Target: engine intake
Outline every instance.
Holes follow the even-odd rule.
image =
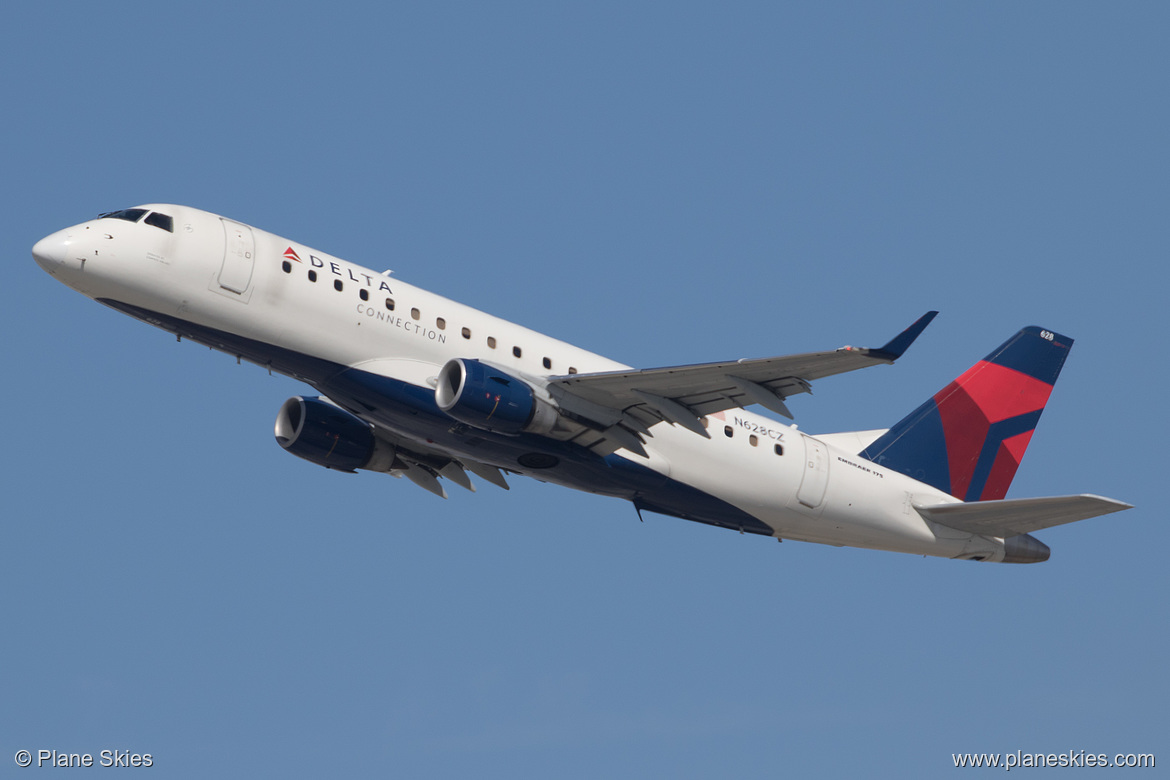
[[[320,398],[298,397],[289,398],[282,406],[276,419],[274,431],[278,444],[287,451],[304,459],[327,468],[351,472],[360,469],[376,471],[389,471],[394,461],[394,448],[376,436],[370,425],[346,411]]]
[[[440,409],[455,419],[479,429],[510,435],[517,435],[523,432],[549,433],[557,421],[557,412],[549,403],[537,397],[532,386],[525,381],[474,359],[454,359],[447,362],[440,371],[436,391],[436,402]]]

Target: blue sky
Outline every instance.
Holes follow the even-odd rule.
[[[1151,752],[1170,762],[1167,728],[1165,365],[1170,11],[1158,3],[825,4],[333,4],[98,6],[88,3],[18,4],[0,27],[4,155],[0,216],[7,270],[0,297],[8,403],[0,582],[0,763],[20,749],[151,752],[154,776],[648,777],[943,776],[954,752]],[[648,514],[641,524],[628,504],[515,478],[510,493],[489,486],[442,501],[401,479],[338,475],[286,455],[271,438],[280,402],[306,388],[162,333],[84,299],[38,270],[28,250],[39,237],[107,210],[158,200],[202,207],[364,264],[633,365],[646,367],[881,343],[929,308],[943,312],[899,364],[826,380],[790,404],[802,429],[813,433],[889,426],[1024,324],[1043,325],[1077,341],[1009,497],[1091,492],[1132,502],[1136,510],[1039,533],[1054,553],[1042,566],[982,565],[759,539]]]

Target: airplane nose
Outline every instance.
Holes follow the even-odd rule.
[[[36,243],[32,249],[32,254],[35,260],[41,268],[50,273],[54,273],[66,260],[72,243],[70,230],[62,230],[47,236]]]

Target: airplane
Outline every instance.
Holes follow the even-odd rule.
[[[755,405],[792,420],[787,401],[827,376],[897,361],[938,313],[931,310],[882,346],[649,369],[635,369],[408,284],[387,271],[381,273],[231,219],[181,205],[149,204],[110,212],[44,237],[31,249],[36,262],[58,281],[103,304],[176,335],[302,381],[321,394],[291,397],[278,409],[275,439],[287,452],[332,470],[386,472],[446,498],[445,482],[475,491],[471,475],[507,490],[509,473],[632,502],[638,516],[650,512],[778,539],[986,562],[1029,563],[1047,561],[1051,550],[1032,532],[1130,508],[1123,502],[1088,494],[1037,498],[1005,497],[1073,341],[1049,329],[1025,327],[889,429],[813,435],[744,408]]]

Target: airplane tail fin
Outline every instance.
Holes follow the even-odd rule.
[[[1026,327],[939,392],[862,451],[860,456],[940,489],[964,501],[1000,500],[1005,496],[1074,340],[1038,327]]]

